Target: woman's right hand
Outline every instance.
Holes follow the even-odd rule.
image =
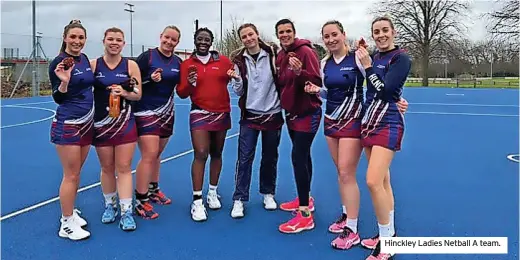
[[[68,84],[68,83],[70,80],[71,76],[71,72],[74,66],[69,67],[66,71],[64,66],[63,61],[59,63],[54,71],[57,77],[63,82]]]
[[[158,82],[162,80],[161,73],[163,72],[162,68],[158,68],[151,74],[151,78],[154,82]]]
[[[310,94],[318,94],[320,92],[321,88],[318,86],[309,81],[308,80],[305,84],[304,91]]]
[[[197,80],[197,72],[195,71],[190,71],[188,74],[188,81],[191,85],[195,85],[195,84]]]
[[[230,69],[227,71],[227,75],[231,78],[234,78],[236,80],[240,79],[239,78],[238,74],[236,73],[234,69]]]

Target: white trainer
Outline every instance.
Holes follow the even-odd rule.
[[[81,240],[90,237],[90,232],[83,229],[77,221],[77,218],[73,217],[71,217],[68,221],[64,221],[63,219],[60,220],[61,224],[60,229],[58,235],[63,238],[68,238],[72,240]]]
[[[244,217],[244,207],[243,202],[239,200],[235,200],[234,203],[231,213],[231,217],[234,218],[240,218]]]
[[[73,212],[73,216],[75,219],[76,223],[80,225],[82,227],[88,226],[86,225],[88,224],[86,220],[82,218],[79,214],[81,214],[81,211],[77,210],[79,209],[74,209]]]
[[[207,199],[207,203],[210,209],[216,210],[221,208],[221,203],[219,199],[219,195],[215,192],[208,192]]]
[[[277,208],[277,204],[275,200],[274,199],[274,195],[270,194],[266,194],[265,196],[264,194],[264,208],[267,210],[275,210]]]
[[[202,199],[200,199],[195,201],[194,201],[191,206],[191,212],[192,218],[193,220],[198,222],[207,220],[207,212],[205,207],[203,203],[202,204]]]

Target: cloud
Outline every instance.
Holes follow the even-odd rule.
[[[256,24],[261,33],[275,40],[275,23],[282,18],[288,18],[294,21],[298,37],[319,41],[321,26],[328,20],[335,19],[343,23],[349,38],[369,37],[370,33],[370,22],[373,17],[368,12],[374,1],[224,1],[222,14],[224,30],[230,27],[232,17],[240,22],[251,22]],[[38,1],[36,14],[37,24],[37,31],[43,34],[41,44],[47,57],[51,58],[56,55],[60,45],[64,26],[72,19],[80,19],[87,29],[88,39],[84,52],[91,57],[99,56],[104,51],[101,42],[105,29],[114,26],[119,27],[125,31],[127,44],[123,54],[130,55],[130,13],[123,11],[126,7],[123,1]],[[199,26],[210,28],[218,39],[220,32],[220,1],[129,1],[134,4],[133,29],[134,56],[145,49],[157,46],[160,34],[166,25],[177,25],[181,30],[181,40],[177,49],[191,50],[193,46],[194,21],[199,18]],[[32,9],[30,1],[1,1],[1,26],[2,32],[1,43],[3,48],[19,48],[21,56],[30,56],[32,41]],[[469,26],[473,32],[468,35],[484,35],[484,26],[478,24]],[[486,10],[485,6],[479,3],[478,10]]]

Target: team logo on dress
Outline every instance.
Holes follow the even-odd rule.
[[[75,69],[73,75],[75,76],[83,74],[83,72],[78,69]]]
[[[340,71],[350,71],[355,69],[352,67],[342,67],[341,66]]]
[[[105,77],[102,72],[98,72],[96,76],[96,78],[104,78]]]

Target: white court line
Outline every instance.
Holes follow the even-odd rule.
[[[440,112],[411,112],[409,111],[405,113],[408,114],[423,114],[442,115],[456,115],[475,116],[487,116],[506,117],[519,117],[519,115],[503,114],[493,114],[473,113],[460,113]]]
[[[409,105],[428,105],[447,106],[466,106],[485,107],[516,107],[516,108],[520,107],[519,105],[512,105],[492,104],[475,104],[455,103],[409,103]]]
[[[452,112],[454,113],[448,112],[415,112],[407,111],[406,114],[421,114],[440,115],[454,115],[473,116],[488,116],[507,117],[519,117],[519,115],[503,114],[493,114],[473,113],[458,113]],[[191,104],[177,104],[175,105],[186,106],[191,106]],[[231,105],[231,107],[239,107],[236,105]]]
[[[464,96],[464,94],[453,94],[447,93],[446,96]]]
[[[3,129],[15,127],[27,125],[38,123],[49,120],[53,119],[56,114],[55,110],[44,108],[28,106],[12,105],[5,105],[0,107],[4,108],[2,107],[15,108],[19,108],[32,109],[39,110],[48,111],[52,113],[52,115],[48,117],[42,119],[30,121],[28,122],[16,124],[1,126],[0,129]]]
[[[59,201],[59,196],[52,198],[33,205],[14,212],[8,214],[4,216],[0,217],[0,222],[2,221],[16,216],[30,211],[44,206],[54,202]],[[189,154],[193,152],[194,150],[192,149],[190,150],[189,150],[161,160],[160,162],[161,164],[181,157]],[[98,182],[78,189],[78,193],[94,188],[100,185],[102,183]],[[239,132],[225,137],[226,140],[229,139],[239,136]],[[134,170],[130,173],[134,174],[137,170]]]
[[[467,103],[469,104],[459,103],[408,103],[411,105],[427,105],[448,106],[465,106],[486,107],[520,107],[520,105],[512,105],[492,104],[473,104]],[[6,105],[3,106],[19,106],[32,105],[41,104],[54,103],[54,101],[41,101],[43,102],[22,103],[18,104]],[[186,105],[182,103],[178,105]],[[235,98],[230,98],[233,99],[237,99]]]
[[[40,102],[36,102],[26,103],[12,104],[4,105],[1,107],[6,106],[17,106],[34,105],[41,104],[54,103],[54,101],[42,101]]]
[[[514,162],[520,163],[519,156],[520,158],[520,155],[518,154],[511,154],[507,156],[507,160],[508,159]]]
[[[53,101],[42,101],[38,102],[22,103],[17,104],[3,105],[6,106],[19,106],[34,105],[41,104],[56,103]],[[234,100],[238,100],[239,98],[232,97],[229,99]],[[181,100],[183,99],[177,98],[177,100]]]

